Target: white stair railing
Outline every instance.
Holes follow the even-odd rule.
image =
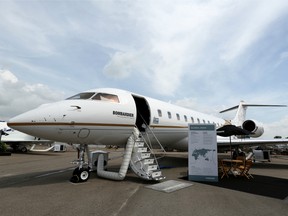
[[[141,178],[148,180],[154,180],[158,181],[166,178],[163,176],[161,171],[156,157],[154,153],[151,152],[151,145],[150,147],[144,139],[141,133],[139,136],[136,140],[133,148],[132,155],[130,163],[131,168],[134,172],[137,175]]]

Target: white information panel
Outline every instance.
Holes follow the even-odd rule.
[[[214,124],[188,124],[189,132],[189,144],[188,153],[189,155],[188,160],[189,164],[188,169],[188,179],[192,181],[209,181],[218,182],[218,162],[217,147],[216,128]]]

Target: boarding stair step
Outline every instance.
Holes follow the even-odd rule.
[[[150,149],[142,137],[138,137],[135,142],[133,149],[131,158],[130,162],[130,166],[133,172],[141,178],[148,180],[154,180],[158,181],[163,179],[166,178],[162,176],[162,173],[157,162],[155,155],[151,153]]]
[[[149,159],[144,159],[143,162],[143,164],[148,165],[149,164],[150,165],[154,163],[154,158],[147,158]]]
[[[144,157],[146,158],[138,157],[133,157],[134,161],[133,162],[135,163],[140,162],[144,165],[151,164],[153,164],[155,160],[153,159],[155,158]]]
[[[135,147],[134,150],[135,148],[135,152],[144,153],[148,152],[147,151],[147,147]]]
[[[152,171],[153,171],[158,169],[158,165],[157,164],[153,164],[151,165],[149,164],[144,166],[144,170],[149,171],[147,172]]]
[[[159,170],[160,171],[156,171],[152,172],[152,178],[157,181],[159,181],[165,179],[166,177],[161,174],[163,173]]]
[[[140,147],[144,147],[144,144],[146,144],[142,141],[136,141],[134,145],[134,146],[139,148]]]
[[[151,154],[152,153],[147,152],[145,153],[141,153],[141,158],[143,159],[150,158]]]

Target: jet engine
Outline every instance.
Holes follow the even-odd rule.
[[[251,137],[260,137],[264,132],[264,128],[263,126],[259,126],[259,123],[254,122],[256,121],[251,120],[247,120],[243,122],[242,127],[244,129],[251,132],[250,138]]]

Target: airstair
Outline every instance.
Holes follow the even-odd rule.
[[[139,133],[138,137],[135,141],[130,162],[130,167],[136,175],[143,179],[159,181],[165,179],[165,177],[163,176],[161,171],[156,157],[154,153],[153,152],[152,145],[149,145],[145,140],[143,136],[143,134]]]
[[[125,178],[129,165],[133,172],[142,179],[159,181],[165,179],[160,169],[156,156],[153,151],[152,144],[148,142],[144,139],[143,135],[146,134],[147,139],[150,137],[145,133],[141,134],[137,128],[134,128],[134,130],[130,137],[128,138],[124,154],[123,159],[119,172],[113,172],[104,170],[104,166],[105,160],[103,151],[93,152],[98,155],[91,156],[91,158],[97,158],[97,176],[105,178],[115,180],[122,180]],[[164,151],[163,147],[161,146],[160,142],[158,142],[163,151]]]

